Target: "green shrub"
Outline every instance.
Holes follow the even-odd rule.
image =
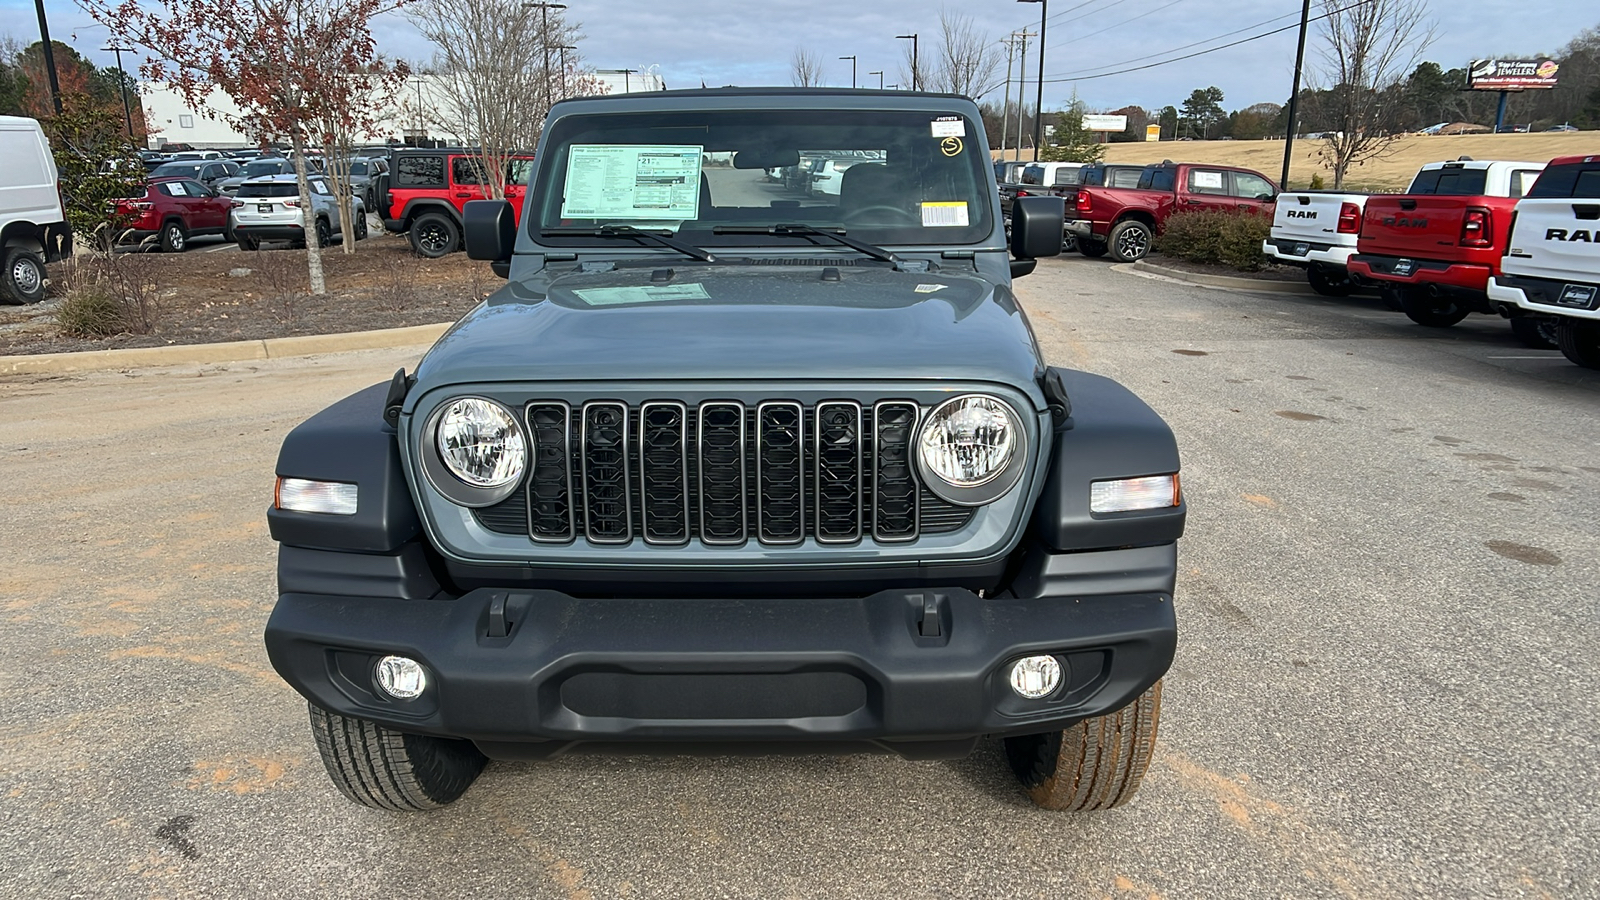
[[[101,284],[84,285],[70,292],[63,301],[57,313],[57,321],[61,331],[70,336],[85,338],[100,338],[113,336],[128,331],[122,308],[108,290]]]
[[[1314,191],[1325,189],[1326,183],[1324,178],[1321,173],[1314,173],[1310,181],[1309,189]]]
[[[1242,271],[1259,271],[1267,261],[1261,250],[1263,241],[1270,236],[1271,220],[1269,216],[1211,210],[1175,214],[1168,219],[1164,231],[1156,240],[1155,249],[1160,253],[1197,263],[1220,265]]]

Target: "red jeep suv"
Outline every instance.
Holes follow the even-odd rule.
[[[149,180],[144,196],[116,200],[116,210],[125,217],[127,224],[120,239],[120,243],[141,243],[158,235],[160,249],[167,252],[182,252],[187,246],[190,237],[202,235],[221,235],[230,240],[229,217],[232,199],[193,179],[169,177]]]
[[[407,235],[414,251],[424,257],[439,258],[461,249],[462,210],[468,201],[490,198],[483,159],[475,149],[437,149],[398,150],[391,162],[389,174],[377,176],[376,207],[388,232]],[[504,180],[505,195],[520,221],[523,199],[534,159],[532,152],[516,155],[508,162]]]

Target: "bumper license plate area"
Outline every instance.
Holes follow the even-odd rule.
[[[866,684],[851,672],[751,673],[670,673],[586,672],[569,677],[560,688],[561,705],[581,717],[712,722],[722,720],[781,720],[798,718],[843,717],[863,708],[867,700]]]
[[[1415,262],[1408,259],[1402,259],[1395,262],[1392,270],[1393,274],[1401,276],[1410,276],[1415,271]]]
[[[270,214],[273,210],[273,206],[270,204],[258,204],[257,207],[258,212],[264,214]]]
[[[1589,285],[1577,285],[1569,284],[1563,286],[1560,292],[1557,296],[1556,303],[1561,306],[1580,309],[1592,309],[1599,288]]]

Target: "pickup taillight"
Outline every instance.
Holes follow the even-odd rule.
[[[1502,257],[1509,256],[1516,228],[1517,218],[1517,212],[1513,210],[1508,229],[1508,238],[1502,250]]]
[[[1092,201],[1090,195],[1081,190],[1077,192],[1075,207],[1077,211],[1082,214],[1086,214],[1090,212],[1092,208]]]
[[[1337,226],[1337,234],[1360,234],[1361,210],[1355,203],[1345,202],[1341,206]]]
[[[1026,190],[1018,189],[1015,194],[1015,197],[1026,197],[1033,196]]]
[[[1459,244],[1463,246],[1472,247],[1491,247],[1492,241],[1490,230],[1490,211],[1485,208],[1469,208],[1465,211]]]

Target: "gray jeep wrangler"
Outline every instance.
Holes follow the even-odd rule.
[[[1014,208],[1009,258],[979,109],[964,97],[899,92],[723,89],[572,100],[551,109],[521,220],[505,201],[475,201],[465,212],[466,249],[509,280],[440,339],[416,369],[342,400],[291,431],[281,448],[270,527],[279,547],[279,599],[264,635],[276,671],[309,701],[311,728],[331,779],[353,802],[395,811],[440,807],[462,795],[488,760],[535,760],[598,748],[660,753],[894,752],[908,759],[955,758],[996,737],[1031,799],[1052,810],[1116,807],[1135,793],[1154,748],[1162,678],[1174,657],[1176,544],[1186,522],[1174,435],[1156,413],[1113,380],[1046,365],[1010,283],[1062,248],[1062,200],[1022,197]],[[800,148],[839,150],[839,194],[801,194],[765,174],[797,163]]]

